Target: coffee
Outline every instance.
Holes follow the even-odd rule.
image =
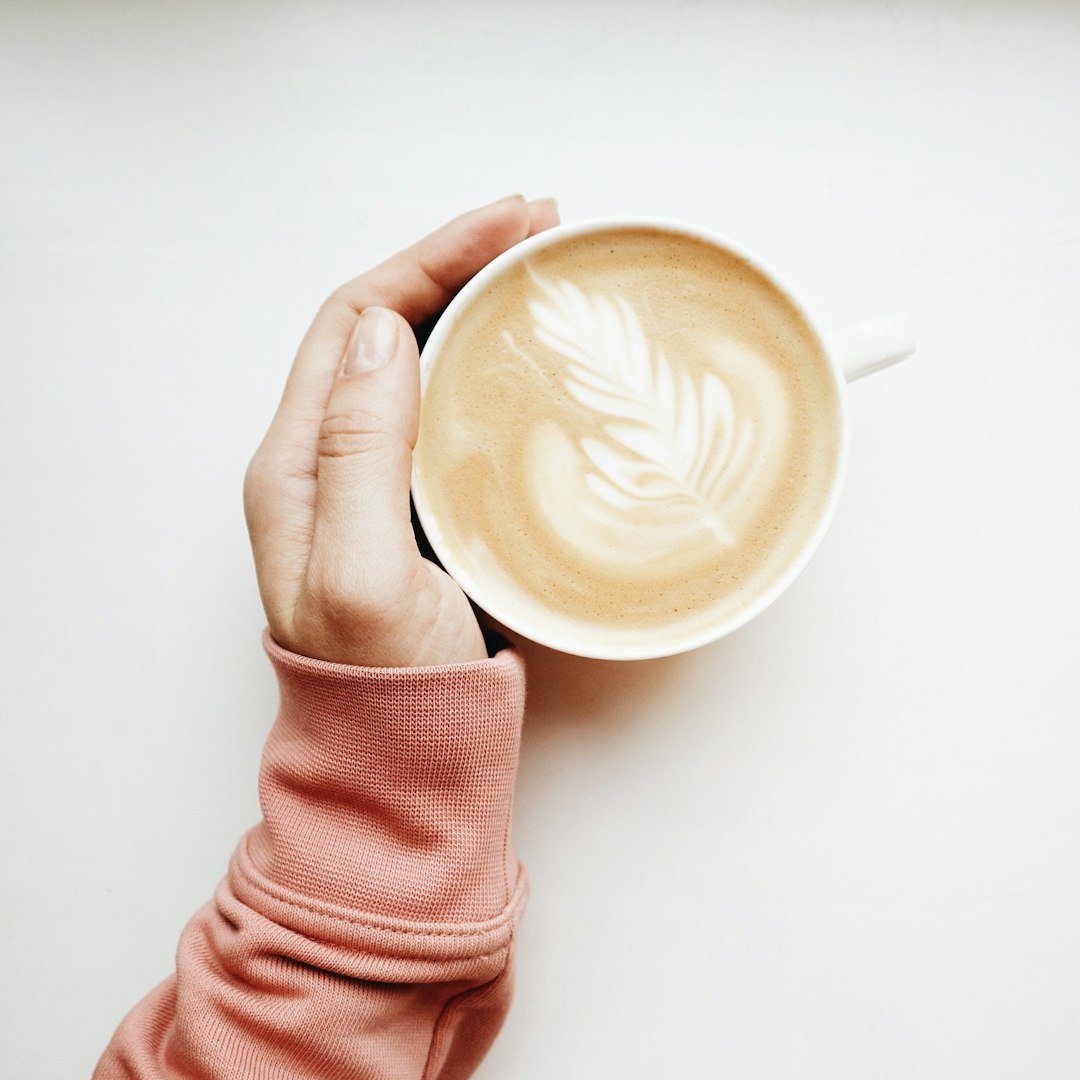
[[[414,492],[438,530],[437,550],[450,551],[465,589],[510,625],[529,625],[537,636],[616,647],[649,641],[671,651],[752,605],[798,559],[826,512],[838,468],[842,427],[837,386],[821,344],[796,307],[769,279],[742,258],[702,240],[663,229],[622,227],[563,238],[512,266],[460,311],[425,385],[414,468]]]

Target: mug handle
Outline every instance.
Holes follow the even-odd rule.
[[[848,383],[892,365],[912,355],[915,350],[914,332],[905,317],[896,312],[857,323],[827,335],[827,344],[830,352],[837,361]]]

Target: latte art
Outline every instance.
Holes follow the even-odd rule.
[[[558,378],[560,387],[595,416],[601,425],[602,437],[583,437],[574,471],[584,473],[585,485],[602,506],[591,508],[596,521],[621,513],[644,524],[646,517],[669,534],[667,544],[683,542],[687,531],[704,530],[716,543],[734,545],[740,510],[744,507],[772,454],[762,444],[787,435],[782,393],[774,374],[751,353],[729,348],[719,364],[695,378],[687,364],[673,365],[658,342],[651,344],[630,301],[625,296],[597,294],[590,297],[570,281],[543,278],[526,265],[538,294],[527,303],[533,339],[566,361]],[[771,390],[772,414],[765,421],[746,410],[737,413],[728,381]],[[532,482],[537,486],[570,483],[534,452]],[[536,359],[517,345],[510,330],[503,330],[504,342],[525,362],[540,366]]]
[[[748,605],[782,573],[824,512],[839,446],[839,410],[835,386],[818,341],[795,307],[751,265],[702,241],[653,229],[622,229],[572,238],[539,250],[507,272],[461,312],[425,383],[413,491],[438,526],[438,547],[450,547],[465,588],[512,624],[516,616],[588,642],[687,637]]]

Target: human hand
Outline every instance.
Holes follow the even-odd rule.
[[[412,451],[417,437],[419,406],[418,346],[412,329],[444,309],[456,291],[493,258],[526,237],[559,223],[555,202],[513,196],[465,214],[337,290],[322,305],[299,348],[274,419],[250,463],[244,480],[244,504],[259,586],[272,638],[287,649],[316,659],[373,666],[418,666],[486,659],[484,639],[466,596],[440,568],[420,556],[411,526],[409,496]]]

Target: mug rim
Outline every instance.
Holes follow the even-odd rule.
[[[573,637],[528,627],[528,618],[520,620],[500,608],[498,597],[487,593],[483,585],[457,563],[436,518],[421,493],[415,455],[411,469],[411,495],[417,516],[430,546],[446,571],[478,607],[507,629],[545,647],[590,659],[611,660],[642,660],[676,655],[708,645],[738,630],[772,604],[799,577],[817,551],[835,515],[847,474],[850,446],[850,418],[845,377],[818,324],[786,280],[755,253],[715,231],[677,219],[647,215],[613,215],[558,225],[519,242],[492,260],[462,287],[437,321],[420,354],[420,388],[422,397],[440,352],[464,309],[487,285],[534,252],[579,236],[616,229],[645,228],[698,240],[740,258],[768,280],[805,321],[825,357],[837,392],[839,411],[839,447],[825,505],[812,532],[781,574],[746,607],[694,636],[665,644],[619,646],[577,642]]]

